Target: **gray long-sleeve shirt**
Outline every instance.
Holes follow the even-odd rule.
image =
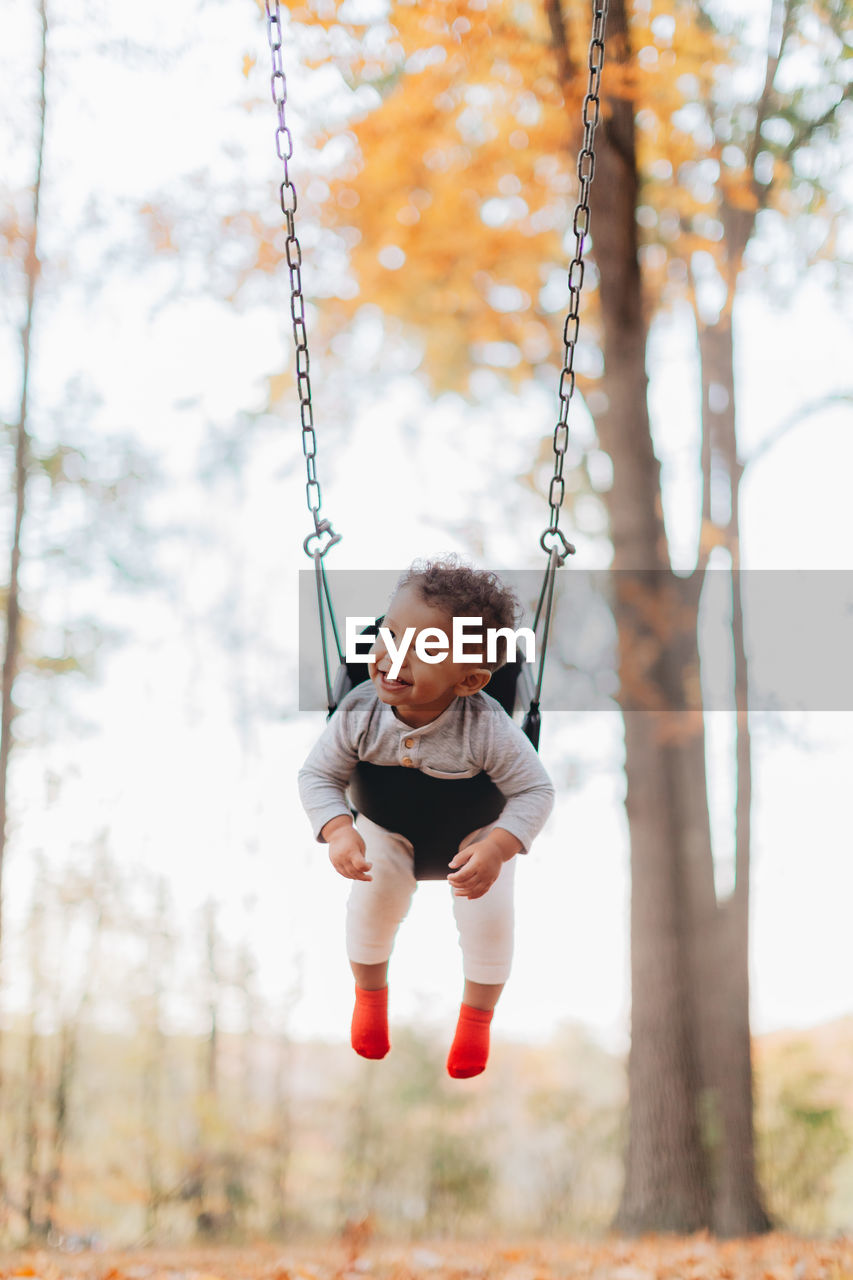
[[[358,685],[343,699],[305,761],[298,778],[301,799],[318,840],[323,826],[335,816],[351,814],[345,791],[356,764],[360,759],[377,765],[413,767],[440,779],[463,779],[485,771],[507,800],[497,824],[517,837],[526,852],[548,818],[555,800],[555,790],[532,744],[496,700],[483,692],[457,698],[434,720],[418,729],[398,718],[391,707],[380,700],[370,680]]]

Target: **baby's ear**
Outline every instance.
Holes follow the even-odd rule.
[[[457,693],[463,696],[468,696],[481,690],[486,686],[491,678],[491,671],[486,668],[476,668],[466,674],[457,686]]]

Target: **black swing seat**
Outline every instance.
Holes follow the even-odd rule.
[[[350,780],[349,792],[356,811],[386,829],[400,834],[412,843],[414,854],[414,873],[417,880],[440,880],[450,875],[449,864],[464,838],[474,830],[494,821],[505,807],[505,797],[484,771],[470,778],[454,780],[434,778],[417,769],[400,766],[381,766],[360,760]]]
[[[505,797],[484,771],[473,777],[455,780],[434,778],[417,769],[400,766],[378,766],[365,761],[359,761],[350,780],[349,791],[354,810],[387,830],[399,833],[412,843],[414,854],[414,873],[417,880],[443,880],[450,874],[448,866],[463,839],[473,831],[496,820],[505,806]],[[514,710],[520,677],[526,665],[522,657],[506,664],[494,673],[485,690],[511,715]],[[367,662],[345,663],[340,666],[334,685],[333,700],[336,707],[350,689],[370,678],[370,667]],[[531,709],[523,729],[536,747],[538,743],[539,709]],[[360,632],[365,636],[376,635],[382,618]]]

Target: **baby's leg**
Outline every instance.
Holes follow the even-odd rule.
[[[510,973],[514,938],[514,907],[513,894],[515,863],[514,859],[503,865],[498,878],[482,898],[472,899],[454,896],[453,905],[463,956],[465,987],[455,1039],[448,1059],[447,1068],[452,1077],[462,1078],[480,1074],[485,1068],[489,1050],[489,1035],[492,1013]]]
[[[474,899],[453,896],[453,905],[462,952],[467,995],[471,993],[470,988],[502,986],[510,976],[514,938],[514,881],[516,858],[503,864],[497,879],[482,897]],[[486,1008],[495,1007],[487,1003]]]
[[[363,1057],[383,1058],[390,1047],[387,1016],[387,966],[398,927],[407,914],[417,883],[414,876],[412,845],[402,837],[387,831],[360,815],[356,824],[365,841],[367,861],[372,864],[370,881],[353,881],[347,907],[347,951],[356,984],[356,1002],[352,1025],[352,1047]]]

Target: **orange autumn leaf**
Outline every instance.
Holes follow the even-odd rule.
[[[354,1257],[349,1242],[339,1238],[318,1244],[266,1245],[169,1249],[153,1248],[137,1252],[112,1251],[56,1255],[40,1250],[35,1266],[28,1260],[15,1264],[8,1258],[0,1273],[5,1278],[40,1275],[50,1280],[125,1280],[322,1280],[344,1280],[366,1275],[375,1280],[519,1280],[634,1280],[828,1280],[849,1280],[853,1275],[853,1239],[845,1236],[823,1241],[779,1232],[750,1239],[716,1240],[704,1233],[691,1236],[649,1235],[634,1240],[615,1237],[589,1240],[551,1239],[480,1241],[448,1239],[410,1243],[376,1239],[365,1240]]]

